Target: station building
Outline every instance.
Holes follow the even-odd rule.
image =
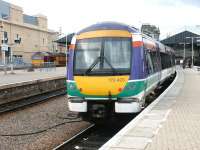
[[[192,32],[190,31],[185,30],[185,31],[179,33],[169,37],[161,41],[162,43],[171,47],[175,50],[176,60],[178,61],[182,59],[188,60],[192,60],[192,48],[193,46],[194,61],[194,65],[200,66],[200,35]]]
[[[54,42],[58,34],[57,32],[49,30],[48,27],[48,21],[46,16],[40,15],[31,16],[23,13],[23,9],[21,7],[8,3],[4,1],[0,0],[0,38],[1,42],[0,45],[2,44],[2,40],[6,41],[9,47],[8,48],[9,51],[6,52],[6,56],[10,58],[10,49],[12,49],[13,53],[13,58],[19,58],[23,60],[23,61],[27,63],[31,63],[31,58],[34,53],[39,52],[53,52],[57,50],[57,46],[55,42]],[[19,44],[14,44],[15,39],[19,38],[17,39],[21,38],[21,43]],[[0,63],[2,60],[2,52],[0,47]]]

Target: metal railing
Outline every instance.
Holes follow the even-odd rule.
[[[42,71],[46,72],[51,71],[55,71],[56,69],[56,64],[53,62],[45,62],[41,64],[39,70]]]
[[[55,71],[56,69],[56,64],[53,62],[46,62],[42,63],[38,66],[36,67],[34,66],[30,63],[24,62],[22,58],[14,58],[13,61],[13,66],[15,70],[17,69],[21,69],[30,71],[34,71],[34,69],[39,69],[39,71],[44,72]],[[6,70],[10,70],[12,62],[11,64],[11,62],[9,57],[6,57],[6,64],[5,66],[2,60],[0,60],[0,71],[2,71],[6,69]]]

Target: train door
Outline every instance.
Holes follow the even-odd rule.
[[[145,90],[146,94],[145,94],[146,96],[149,92],[152,82],[151,78],[154,73],[154,69],[152,60],[150,52],[151,51],[147,49],[145,50],[146,66],[147,66],[146,69],[147,76],[146,81],[146,92]]]
[[[161,72],[162,70],[161,59],[159,46],[156,42],[156,48],[157,54],[156,58],[157,56],[157,60],[158,74],[158,80],[160,83],[161,79],[161,74],[162,76]]]

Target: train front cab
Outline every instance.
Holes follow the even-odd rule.
[[[142,37],[141,33],[133,33],[123,30],[99,30],[95,31],[85,32],[75,36],[72,41],[71,47],[69,51],[69,56],[67,80],[68,99],[69,109],[76,112],[90,113],[96,117],[103,117],[107,112],[124,113],[136,113],[140,111],[145,103],[145,96],[155,89],[159,83],[171,74],[170,65],[164,66],[165,62],[161,53],[165,54],[166,52],[162,49],[153,41]]]
[[[71,48],[69,52],[68,75],[67,86],[68,94],[69,108],[71,111],[82,112],[87,112],[89,111],[93,113],[98,112],[97,114],[101,114],[105,110],[109,109],[117,113],[135,113],[141,111],[141,101],[144,94],[144,82],[143,77],[142,70],[143,63],[141,57],[145,56],[144,55],[142,49],[142,40],[141,35],[137,33],[133,34],[127,31],[123,30],[108,30],[104,31],[92,32],[83,33],[77,36],[72,40],[72,44]]]

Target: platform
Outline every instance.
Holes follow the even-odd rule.
[[[1,107],[5,107],[3,106],[11,103],[39,95],[43,94],[52,93],[64,93],[66,89],[65,84],[66,79],[65,76],[65,67],[61,67],[63,68],[53,68],[37,69],[36,68],[34,72],[29,72],[22,70],[17,70],[16,69],[15,74],[4,74],[4,72],[0,72],[0,103]]]
[[[66,73],[66,68],[64,67],[58,67],[56,68],[52,68],[36,69],[32,72],[28,72],[25,70],[15,70],[14,73],[16,74],[10,74],[10,71],[5,75],[3,71],[0,71],[0,86],[12,84],[24,82],[30,82],[28,81],[39,80],[49,78],[57,77],[62,76],[64,77]]]
[[[158,98],[133,120],[119,132],[110,140],[99,149],[102,150],[129,150],[127,149],[135,150],[200,150],[200,72],[193,69],[186,69],[184,70],[178,70],[177,77],[167,90],[160,96]]]

